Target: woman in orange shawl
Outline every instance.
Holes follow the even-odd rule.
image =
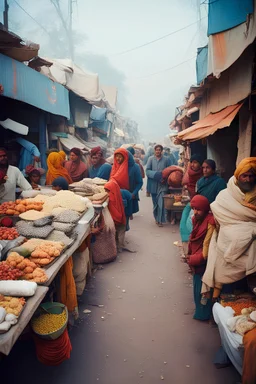
[[[120,188],[116,181],[112,179],[104,185],[105,190],[109,193],[109,202],[108,207],[111,215],[115,224],[118,225],[125,225],[126,223],[126,218],[123,203],[122,197],[121,193]]]
[[[110,179],[114,179],[117,183],[119,185],[120,189],[124,189],[129,190],[129,176],[128,167],[129,153],[126,149],[122,148],[118,148],[114,153],[114,162],[112,168],[111,174],[110,175]]]
[[[72,180],[68,172],[63,166],[63,158],[60,154],[56,152],[51,152],[53,153],[50,153],[47,159],[47,163],[48,169],[46,177],[46,185],[51,185],[54,180],[59,177],[64,177],[70,185],[72,182]]]

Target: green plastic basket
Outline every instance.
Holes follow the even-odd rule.
[[[68,312],[67,308],[64,304],[56,302],[48,302],[41,304],[36,311],[33,317],[31,322],[31,326],[33,330],[34,333],[41,338],[48,340],[54,340],[60,337],[66,329],[68,321]],[[51,333],[47,334],[41,334],[36,332],[33,327],[33,318],[37,318],[43,314],[47,312],[51,313],[52,314],[61,314],[64,310],[66,313],[66,321],[64,325],[59,329]]]

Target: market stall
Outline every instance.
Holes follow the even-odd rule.
[[[36,196],[0,205],[0,214],[6,218],[1,223],[8,226],[0,228],[1,261],[0,265],[0,333],[0,353],[7,355],[41,303],[54,279],[65,264],[90,235],[90,224],[94,216],[94,209],[90,200],[77,195],[69,191],[59,191],[55,195],[39,192]],[[32,295],[19,295],[19,288],[23,283],[33,285],[34,291]],[[14,295],[5,290],[5,286],[1,282],[11,286],[15,285]],[[12,326],[8,326],[7,321],[10,317],[13,321]],[[14,304],[18,306],[19,313],[12,308]],[[3,312],[5,317],[1,316]]]
[[[256,301],[254,296],[244,294],[240,296],[230,295],[229,299],[222,299],[220,303],[215,303],[213,307],[213,315],[219,331],[222,347],[230,360],[238,372],[242,375],[243,367],[243,359],[244,353],[243,336],[248,332],[256,328]]]

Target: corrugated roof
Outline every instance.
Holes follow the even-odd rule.
[[[231,106],[229,106],[220,111],[216,113],[211,113],[204,118],[198,121],[192,126],[178,133],[178,137],[185,141],[195,141],[209,136],[215,133],[219,129],[221,129],[230,126],[231,123],[240,109],[243,103],[239,103]]]

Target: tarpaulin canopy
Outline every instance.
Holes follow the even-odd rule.
[[[41,73],[47,76],[53,80],[63,85],[68,89],[72,91],[77,95],[83,98],[89,102],[95,105],[101,106],[104,98],[104,95],[100,88],[98,74],[92,73],[84,70],[79,67],[69,59],[45,59],[48,61],[53,63],[51,67],[47,67],[45,66],[41,67]]]
[[[196,68],[197,82],[198,86],[207,76],[208,56],[208,44],[207,46],[198,48],[197,51]]]
[[[204,118],[198,121],[192,126],[178,133],[178,137],[185,141],[194,141],[202,139],[210,135],[212,135],[218,130],[230,126],[233,120],[240,109],[243,103],[238,104],[229,106],[222,110],[216,113],[211,113]]]
[[[70,116],[70,110],[68,92],[64,87],[57,83],[55,83],[36,71],[22,63],[4,55],[0,54],[0,84],[4,87],[3,96],[26,103],[47,112],[69,118]]]
[[[207,4],[209,4],[208,21],[208,35],[217,33],[233,28],[242,23],[246,21],[247,15],[253,13],[253,0],[224,0],[220,1],[212,0]]]
[[[248,46],[254,42],[256,35],[256,0],[254,0],[254,13],[248,17],[248,19],[245,18],[244,22],[234,28],[209,36],[208,49],[208,66],[207,75],[213,74],[214,76],[219,77],[221,73],[231,66],[242,54]],[[245,2],[247,1],[238,0],[242,8]],[[213,3],[216,4],[223,5],[224,1],[220,1]],[[222,12],[221,20],[225,12]],[[231,0],[232,3],[231,10],[233,6],[233,1]],[[238,2],[234,0],[234,4]],[[229,11],[227,15],[229,18]]]

